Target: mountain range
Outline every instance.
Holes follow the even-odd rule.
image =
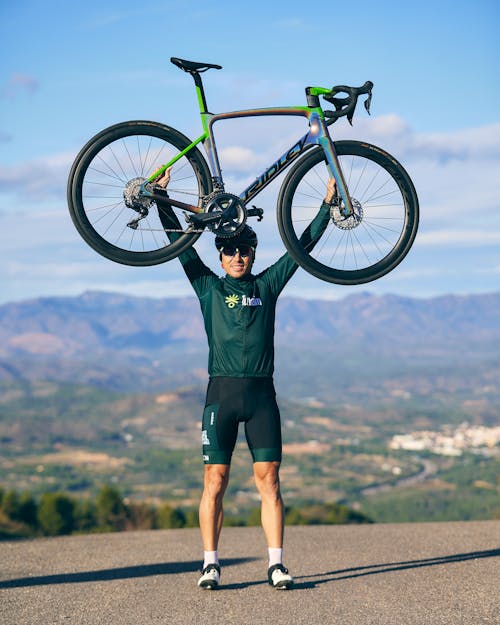
[[[336,301],[312,300],[284,297],[278,303],[276,323],[277,381],[283,388],[293,386],[295,396],[312,395],[327,397],[337,387],[353,382],[354,377],[375,383],[380,379],[419,371],[428,376],[457,370],[474,375],[481,370],[487,378],[498,368],[500,357],[500,293],[464,296],[448,295],[426,299],[419,299],[389,295],[377,296],[362,292]],[[154,299],[91,291],[76,297],[48,297],[0,305],[0,382],[45,379],[82,383],[129,391],[176,388],[185,385],[205,383],[207,347],[199,305],[195,298]]]

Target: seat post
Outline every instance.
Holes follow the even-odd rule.
[[[221,69],[223,68],[219,65],[201,62],[190,61],[176,57],[171,57],[170,61],[175,65],[184,71],[192,75],[195,83],[201,113],[208,113],[204,90],[201,78],[199,74],[200,73],[212,68],[217,69]]]
[[[199,73],[195,71],[188,72],[192,75],[195,83],[198,99],[199,104],[201,113],[207,113],[207,105],[205,97],[204,89],[201,77]]]

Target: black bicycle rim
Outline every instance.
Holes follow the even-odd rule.
[[[190,144],[189,139],[174,129],[154,122],[136,121],[121,123],[104,130],[89,141],[76,158],[68,179],[68,204],[74,224],[85,241],[97,252],[109,259],[127,265],[144,266],[162,263],[174,258],[193,244],[202,232],[189,232],[183,215],[179,213],[182,231],[178,233],[176,242],[170,242],[160,222],[156,205],[152,202],[147,208],[147,216],[139,221],[135,229],[127,225],[139,216],[139,212],[127,206],[124,198],[127,188],[147,178],[156,169]],[[202,197],[211,191],[211,179],[208,167],[200,151],[194,148],[173,166],[168,192],[173,198],[199,206]]]
[[[335,207],[331,208],[329,225],[319,241],[312,250],[305,250],[299,240],[301,233],[317,212],[325,193],[328,176],[324,154],[321,148],[315,148],[302,158],[289,173],[282,186],[278,203],[278,224],[282,238],[290,254],[303,268],[316,277],[329,282],[348,285],[365,283],[379,278],[391,271],[401,262],[410,249],[416,235],[418,224],[418,199],[412,182],[404,168],[388,153],[370,144],[353,141],[337,141],[335,146],[355,209],[355,215],[346,220]]]

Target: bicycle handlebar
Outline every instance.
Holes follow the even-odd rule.
[[[335,106],[335,111],[324,111],[325,118],[328,118],[327,125],[334,123],[337,119],[343,116],[347,116],[348,121],[352,126],[352,120],[359,96],[365,94],[368,96],[364,103],[366,111],[370,114],[370,108],[373,84],[371,81],[366,81],[364,85],[360,87],[351,87],[344,85],[333,86],[329,94],[323,95],[323,98]],[[340,93],[346,93],[347,97],[335,97]]]

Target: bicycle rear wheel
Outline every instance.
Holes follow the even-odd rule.
[[[79,233],[92,248],[105,257],[118,263],[137,266],[155,265],[170,260],[192,245],[201,234],[185,222],[183,215],[179,214],[181,226],[170,241],[159,219],[158,208],[154,202],[146,199],[140,200],[147,215],[135,223],[136,227],[129,225],[141,214],[126,204],[127,196],[141,185],[154,171],[167,162],[191,143],[189,139],[174,129],[158,123],[143,121],[132,121],[121,123],[105,129],[90,140],[79,153],[71,169],[68,182],[68,204],[71,216]],[[201,198],[209,193],[212,187],[210,172],[205,160],[198,149],[194,148],[173,165],[168,191],[170,198],[194,205],[201,206]]]
[[[419,215],[418,200],[412,181],[402,166],[388,153],[373,145],[355,141],[336,141],[335,147],[354,208],[354,214],[346,218],[342,216],[339,205],[332,205],[330,209],[330,220],[324,233],[313,249],[307,250],[299,242],[300,235],[316,214],[324,198],[329,175],[323,150],[319,147],[311,150],[292,169],[283,183],[278,201],[278,226],[284,243],[292,257],[306,270],[313,275],[328,282],[347,285],[362,284],[379,278],[391,271],[402,261],[411,247],[417,232]]]

